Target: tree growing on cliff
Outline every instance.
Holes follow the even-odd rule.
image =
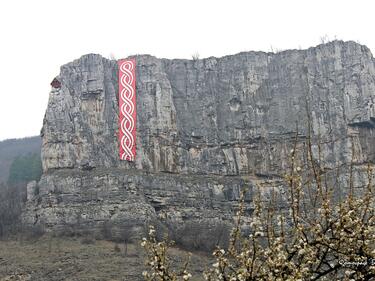
[[[230,281],[263,280],[373,280],[375,276],[375,209],[374,188],[372,183],[373,165],[369,164],[367,170],[367,185],[359,192],[353,186],[353,162],[349,168],[349,186],[346,194],[339,199],[334,196],[335,187],[327,178],[325,173],[319,166],[319,161],[314,160],[311,142],[308,142],[307,161],[303,167],[297,159],[296,145],[291,151],[290,170],[285,176],[287,187],[287,199],[286,206],[282,205],[277,192],[271,194],[271,200],[265,200],[259,187],[253,201],[253,213],[251,218],[244,219],[245,207],[244,192],[242,192],[240,202],[228,248],[217,248],[213,253],[215,261],[209,269],[205,271],[204,278],[209,281],[224,280]],[[179,273],[171,269],[167,252],[168,242],[157,242],[152,228],[148,238],[143,240],[142,244],[148,255],[147,263],[149,270],[143,273],[146,280],[188,280],[192,277],[186,266]],[[243,229],[244,225],[250,229],[250,233],[244,234]]]

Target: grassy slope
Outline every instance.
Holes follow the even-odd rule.
[[[52,238],[45,236],[35,241],[25,241],[21,242],[16,240],[0,241],[0,280],[36,280],[40,281],[49,280],[53,281],[58,280],[99,280],[103,281],[108,280],[128,280],[132,281],[143,280],[141,273],[145,268],[144,264],[145,254],[142,248],[137,244],[129,244],[128,255],[124,256],[124,246],[120,245],[121,252],[115,251],[115,243],[106,241],[97,241],[93,244],[81,244],[82,239],[66,238]],[[209,261],[208,257],[203,255],[193,254],[191,260],[191,268],[196,270],[193,271],[193,281],[203,280],[201,271]],[[178,249],[174,248],[169,251],[173,257],[175,262],[183,263],[188,253]]]

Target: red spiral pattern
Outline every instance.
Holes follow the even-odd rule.
[[[135,79],[135,59],[129,59],[127,60],[121,60],[118,62],[119,70],[119,124],[120,128],[119,132],[120,152],[120,159],[123,160],[134,161],[136,153],[136,148],[135,144],[136,136],[136,110]]]

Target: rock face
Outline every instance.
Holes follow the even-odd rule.
[[[166,218],[181,222],[188,220],[230,219],[242,186],[250,186],[247,198],[250,202],[254,185],[283,190],[282,176],[289,165],[289,154],[297,132],[299,145],[303,146],[308,136],[321,143],[322,163],[329,168],[353,161],[360,171],[366,162],[375,160],[375,62],[369,49],[353,42],[335,41],[305,50],[291,50],[278,53],[249,52],[218,58],[212,57],[200,60],[160,59],[147,55],[136,56],[137,126],[137,157],[134,163],[119,160],[117,139],[118,127],[118,64],[93,53],[61,67],[61,74],[55,79],[61,84],[51,91],[42,131],[43,142],[42,155],[44,173],[40,181],[35,187],[39,193],[28,201],[24,219],[33,224],[41,222],[53,227],[76,223],[97,226],[106,221],[136,221],[140,223],[158,218]],[[360,186],[361,180],[359,176],[356,182]],[[319,153],[315,145],[312,151]]]

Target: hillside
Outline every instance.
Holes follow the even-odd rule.
[[[25,155],[29,153],[34,154],[40,154],[41,148],[41,139],[38,135],[33,137],[29,137],[20,139],[11,139],[0,141],[0,183],[3,182],[5,183],[7,181],[9,173],[9,169],[14,159],[18,156]]]

